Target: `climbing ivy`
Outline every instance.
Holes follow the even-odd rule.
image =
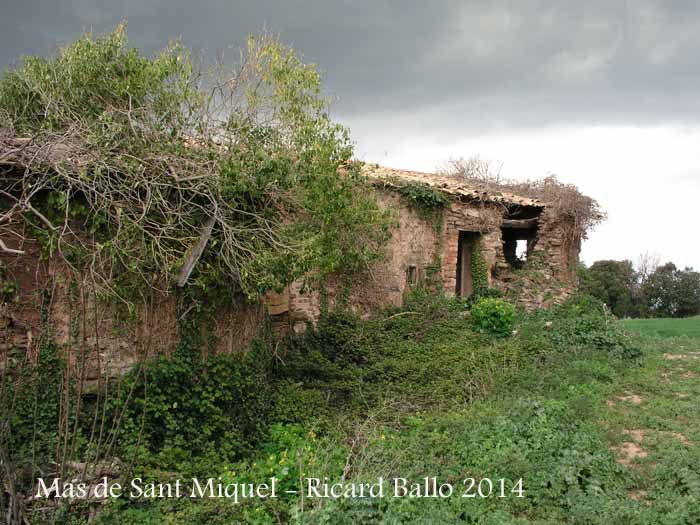
[[[358,272],[382,256],[389,233],[388,213],[380,208],[365,178],[355,169],[339,170],[353,155],[348,129],[331,120],[318,71],[270,34],[250,38],[234,71],[211,68],[211,78],[198,69],[188,50],[177,43],[151,59],[128,45],[124,24],[113,32],[96,38],[88,33],[49,59],[30,57],[0,79],[0,129],[23,147],[10,149],[18,169],[5,174],[0,189],[9,210],[5,220],[20,225],[17,231],[38,232],[46,255],[61,258],[77,274],[88,275],[104,295],[130,305],[147,302],[152,291],[169,292],[178,281],[210,299],[244,294],[252,299],[304,276],[321,277],[341,270],[346,273]],[[201,240],[204,246],[200,257],[190,257]]]
[[[394,180],[391,184],[393,189],[399,194],[403,202],[411,209],[415,211],[422,220],[430,221],[438,232],[442,229],[442,223],[443,211],[450,204],[450,199],[448,195],[441,191],[434,188],[428,184],[398,180]]]
[[[481,247],[479,242],[475,242],[471,244],[471,267],[473,288],[475,296],[484,296],[488,291],[488,276],[487,278],[488,267],[482,252]]]
[[[4,263],[0,260],[0,303],[15,301],[18,289],[16,281],[12,279],[8,272]]]

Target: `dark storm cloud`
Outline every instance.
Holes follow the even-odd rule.
[[[0,64],[11,65],[21,54],[47,54],[57,42],[69,42],[83,30],[105,31],[127,18],[131,43],[150,52],[164,46],[171,39],[180,35],[188,46],[213,53],[230,46],[239,47],[247,34],[264,26],[279,34],[325,72],[328,90],[339,98],[334,111],[351,120],[372,115],[383,118],[409,113],[437,114],[444,127],[504,126],[511,127],[574,124],[656,124],[697,121],[700,109],[700,2],[639,1],[548,2],[532,0],[514,2],[406,1],[209,1],[201,0],[49,1],[23,0],[4,5],[0,19]]]

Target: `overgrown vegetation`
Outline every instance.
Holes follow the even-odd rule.
[[[347,130],[330,120],[317,71],[269,34],[250,38],[236,70],[198,67],[188,50],[176,43],[151,60],[128,46],[123,24],[114,33],[94,39],[88,34],[50,59],[28,57],[20,68],[6,73],[0,81],[0,144],[3,163],[1,232],[5,252],[21,252],[26,242],[38,238],[47,254],[60,258],[78,274],[88,275],[104,294],[130,304],[147,298],[151,289],[167,293],[176,280],[183,284],[196,257],[192,252],[199,241],[205,248],[188,281],[197,289],[218,298],[243,293],[251,297],[282,286],[301,276],[322,276],[342,268],[344,272],[360,271],[381,255],[390,224],[356,169],[337,170],[351,157],[352,149]]]
[[[444,174],[462,179],[470,186],[476,189],[492,193],[507,192],[522,196],[540,200],[554,213],[561,217],[568,217],[571,221],[574,231],[580,231],[585,235],[605,218],[605,214],[597,201],[582,194],[574,185],[562,183],[553,175],[537,180],[519,181],[506,179],[486,161],[478,158],[451,160],[442,170]]]
[[[472,501],[467,508],[460,498],[447,502],[377,500],[361,501],[304,501],[292,493],[273,500],[247,500],[238,504],[218,499],[111,500],[99,517],[101,523],[170,521],[174,523],[220,523],[324,522],[353,523],[363,515],[369,523],[390,519],[414,519],[436,512],[435,522],[449,523],[464,513],[481,522],[494,511],[504,523],[518,515],[540,520],[567,514],[578,497],[623,498],[625,479],[590,420],[581,418],[581,402],[610,380],[600,378],[636,363],[640,353],[597,302],[577,300],[555,310],[514,317],[513,307],[497,299],[482,299],[467,307],[462,300],[441,298],[417,288],[407,299],[407,305],[364,321],[349,312],[336,312],[322,319],[317,329],[292,338],[273,355],[261,339],[247,355],[201,358],[196,337],[170,358],[148,363],[112,386],[104,409],[107,413],[101,447],[92,438],[94,415],[101,405],[90,398],[69,425],[77,425],[78,434],[65,459],[88,460],[99,449],[99,460],[119,458],[121,478],[164,481],[199,476],[253,482],[275,475],[283,489],[297,487],[300,476],[320,475],[335,480],[367,481],[380,475],[417,477],[430,474],[454,481],[469,475],[525,479],[526,499]],[[50,471],[54,448],[63,440],[50,424],[36,429],[30,417],[12,419],[10,451],[20,465],[36,465],[17,478],[24,490],[32,490],[35,473]],[[40,413],[60,407],[59,400],[26,392],[15,395],[16,402]],[[61,392],[63,366],[54,349],[41,389]],[[572,398],[548,398],[547,388],[559,393],[568,377],[586,381]],[[65,501],[51,505],[53,515],[82,516],[87,507]],[[487,319],[488,331],[474,330],[480,319]],[[552,384],[542,390],[540,385],[544,375]],[[35,514],[36,523],[47,515]]]
[[[443,211],[450,204],[450,197],[444,192],[434,188],[427,184],[410,182],[397,179],[391,181],[391,186],[392,190],[399,194],[402,200],[408,207],[416,212],[421,219],[432,222],[438,232],[442,229]]]
[[[9,323],[1,340],[6,349],[0,377],[0,512],[14,522],[84,524],[223,523],[553,523],[693,523],[700,495],[696,444],[685,456],[678,447],[656,449],[659,474],[637,473],[619,463],[610,442],[623,440],[622,418],[607,424],[607,401],[660,362],[643,340],[629,337],[600,301],[580,296],[550,310],[523,313],[488,290],[478,251],[472,253],[475,299],[451,299],[419,287],[407,294],[404,305],[363,319],[340,305],[301,335],[276,338],[266,332],[245,353],[213,355],[212,308],[240,293],[256,295],[307,274],[321,278],[342,268],[347,277],[379,257],[389,222],[352,166],[337,170],[351,153],[345,130],[330,122],[315,72],[272,38],[252,39],[240,69],[205,91],[188,52],[176,45],[152,61],[127,48],[122,28],[113,34],[96,40],[87,36],[51,60],[32,59],[0,81],[5,175],[1,228],[26,236],[5,251],[20,251],[34,238],[47,254],[72,267],[70,332],[66,346],[59,349],[46,329],[32,352],[9,358]],[[106,295],[131,305],[147,300],[150,291],[167,292],[198,241],[207,240],[179,312],[180,344],[172,355],[142,360],[128,372],[87,385],[86,313],[80,274]],[[102,475],[127,485],[134,477],[156,483],[211,477],[226,483],[258,483],[273,476],[279,481],[278,499],[148,498],[126,495],[103,503],[72,498],[34,499],[38,477],[76,479],[94,485]],[[450,482],[460,491],[451,498],[306,499],[296,492],[305,476],[337,482],[365,482],[397,476],[418,480],[427,476]],[[505,480],[508,497],[461,498],[464,478]],[[444,195],[415,186],[403,191],[420,209],[440,212]],[[640,486],[656,491],[651,508],[628,492]],[[46,325],[51,298],[48,290],[41,306],[41,322]],[[16,292],[0,275],[5,301]],[[653,416],[675,432],[674,419]],[[686,405],[682,416],[692,420],[692,405]],[[650,383],[649,391],[664,390],[660,383]],[[700,439],[694,426],[689,439]]]
[[[490,333],[502,337],[510,335],[513,329],[515,320],[515,309],[513,305],[505,301],[495,298],[486,297],[477,300],[472,307],[470,313],[471,320],[476,330]]]
[[[389,213],[382,211],[365,180],[350,163],[352,147],[347,130],[331,120],[317,71],[269,33],[250,38],[235,69],[200,64],[177,42],[151,59],[128,46],[124,24],[111,34],[94,38],[88,33],[50,58],[27,57],[19,68],[5,73],[0,82],[0,251],[11,256],[38,252],[54,269],[36,303],[43,303],[41,340],[27,343],[28,352],[11,348],[12,319],[4,319],[0,436],[4,515],[20,520],[25,500],[38,473],[65,476],[73,459],[93,467],[116,456],[130,458],[127,467],[202,472],[224,460],[236,461],[258,446],[268,429],[267,415],[274,409],[273,392],[256,385],[268,385],[270,348],[240,356],[208,356],[208,342],[190,338],[190,334],[205,332],[217,310],[278,289],[301,277],[319,282],[340,270],[347,279],[381,257],[390,229]],[[98,302],[107,300],[134,314],[175,291],[176,285],[185,291],[176,295],[179,312],[181,349],[169,358],[148,364],[145,351],[136,370],[113,384],[100,376],[87,392],[88,362],[101,356],[88,355],[86,324],[98,323]],[[47,314],[56,287],[68,289],[70,333],[61,348],[42,338],[49,336]],[[0,277],[2,301],[12,301],[17,287],[4,273]],[[42,370],[44,356],[53,367]]]
[[[489,290],[488,283],[488,266],[482,252],[480,242],[477,241],[469,244],[471,252],[470,256],[471,266],[472,285],[474,294],[477,298],[488,294]]]

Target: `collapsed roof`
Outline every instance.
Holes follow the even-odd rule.
[[[542,208],[546,205],[540,200],[519,196],[511,193],[499,191],[487,191],[476,189],[467,185],[466,182],[457,177],[421,172],[395,169],[381,166],[377,164],[364,164],[361,169],[361,173],[365,176],[376,186],[389,187],[397,187],[402,183],[415,183],[424,184],[450,195],[467,200],[476,200],[511,205],[538,207]]]

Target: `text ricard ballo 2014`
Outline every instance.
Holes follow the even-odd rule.
[[[165,482],[155,482],[136,477],[125,483],[118,482],[103,478],[95,483],[64,482],[58,478],[46,480],[38,478],[34,498],[93,499],[113,499],[126,497],[131,499],[190,498],[225,498],[237,503],[247,499],[263,499],[278,498],[283,494],[311,499],[380,498],[430,498],[445,499],[454,497],[471,498],[491,498],[524,497],[525,491],[522,478],[516,480],[467,477],[457,482],[440,480],[432,475],[418,479],[409,479],[402,477],[379,477],[368,482],[345,482],[333,481],[326,477],[304,477],[295,487],[286,482],[283,486],[277,478],[271,477],[257,483],[226,482],[220,478],[192,478],[185,480],[176,479]]]

